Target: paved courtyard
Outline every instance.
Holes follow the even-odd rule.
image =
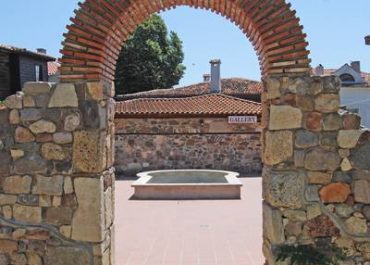
[[[262,233],[261,178],[241,178],[243,184],[241,200],[216,200],[194,201],[141,201],[129,200],[133,193],[130,185],[133,181],[116,181],[116,264],[121,265],[263,265],[262,248]]]

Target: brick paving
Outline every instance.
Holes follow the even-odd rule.
[[[116,264],[121,265],[262,265],[264,261],[262,255],[262,217],[261,178],[241,178],[243,185],[242,200],[216,200],[194,201],[141,201],[129,200],[134,191],[130,188],[131,181],[116,181],[116,248]]]

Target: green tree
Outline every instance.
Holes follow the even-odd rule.
[[[177,34],[171,31],[169,35],[166,25],[160,16],[155,14],[151,16],[148,20],[139,26],[133,34],[124,44],[117,62],[116,73],[116,94],[122,94],[133,93],[142,91],[146,91],[154,89],[163,89],[170,88],[177,84],[184,74],[185,67],[182,63],[184,58],[184,54],[182,50],[182,43]]]

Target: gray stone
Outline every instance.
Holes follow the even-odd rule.
[[[90,262],[89,255],[88,251],[83,249],[84,248],[72,247],[48,247],[46,253],[45,261],[45,265],[75,265],[79,264],[84,265],[91,264]]]
[[[291,221],[296,222],[302,222],[307,220],[306,212],[301,210],[285,210],[284,212],[283,210],[283,215]]]
[[[269,206],[265,203],[263,205],[263,227],[264,237],[265,237],[273,244],[280,244],[284,242],[285,240],[284,236],[283,223],[282,215],[280,211]]]
[[[43,82],[26,82],[23,87],[22,91],[23,91],[25,95],[35,96],[41,94],[49,94],[52,86],[51,83]]]
[[[53,141],[58,144],[65,144],[72,143],[73,139],[73,137],[71,133],[59,132],[60,133],[55,133],[53,136]]]
[[[28,108],[20,110],[21,118],[21,119],[23,122],[28,121],[36,121],[42,118],[42,114],[41,110],[32,108]]]
[[[337,134],[334,132],[325,132],[321,134],[320,135],[320,145],[323,147],[327,148],[331,148],[333,149],[337,147]]]
[[[366,219],[369,220],[370,220],[370,205],[365,205],[363,209],[363,213]]]
[[[360,179],[370,180],[370,171],[366,170],[353,170],[355,171],[351,171],[351,177],[355,180],[362,180]]]
[[[78,107],[78,100],[74,84],[61,83],[59,84],[58,84],[50,100],[49,104],[49,108],[66,107]]]
[[[36,106],[42,108],[46,108],[48,105],[50,99],[50,95],[48,94],[44,94],[36,96],[35,97]]]
[[[367,204],[370,204],[370,185],[369,181],[365,180],[357,180],[359,181],[354,181],[353,186],[353,191],[356,203],[357,202],[363,203]]]
[[[64,129],[67,131],[71,132],[77,129],[81,122],[81,115],[77,112],[69,115],[65,118],[64,125]]]
[[[82,114],[82,122],[84,126],[84,128],[89,129],[96,129],[100,128],[100,118],[99,107],[98,102],[94,101],[83,101],[79,107]]]
[[[335,113],[331,114],[329,114],[324,116],[323,123],[323,127],[324,131],[334,131],[339,130],[342,126],[342,120],[339,114]]]
[[[32,153],[31,153],[19,159],[14,162],[14,170],[15,174],[27,174],[31,172],[34,174],[40,173],[41,174],[46,174],[47,170],[47,164],[45,160],[41,158],[38,154]]]
[[[323,85],[323,92],[330,93],[339,93],[341,85],[341,81],[340,81],[339,77],[332,75],[328,76],[324,76],[322,77]]]
[[[51,177],[46,177],[38,175],[36,180],[36,184],[34,187],[33,193],[36,194],[51,195],[58,196],[62,195],[63,191],[63,180],[64,180],[63,176],[58,175]]]
[[[352,182],[352,178],[351,177],[348,173],[340,171],[336,171],[335,173],[334,171],[333,180],[331,181],[335,182],[339,182],[350,183]]]
[[[272,172],[264,172],[264,179],[263,177],[264,185],[263,196],[268,203],[275,207],[283,207],[295,209],[301,208],[303,204],[304,184],[304,177],[299,175],[294,172]]]
[[[28,206],[38,206],[39,204],[39,196],[30,194],[20,194],[18,197],[17,203]]]
[[[350,206],[346,204],[337,204],[335,210],[337,214],[341,217],[347,218],[351,216],[354,211],[354,209]]]
[[[353,167],[353,168],[357,169],[366,170],[370,170],[370,165],[369,161],[370,153],[370,142],[367,142],[365,143],[353,151],[351,157],[350,156],[350,161]]]
[[[317,134],[308,131],[302,130],[301,130],[296,133],[295,142],[296,147],[301,148],[307,148],[315,146],[317,146],[319,142],[319,139]]]
[[[305,168],[312,171],[334,171],[339,167],[341,160],[341,159],[338,153],[336,152],[327,151],[321,148],[314,148],[314,149],[307,152],[305,160]]]
[[[294,163],[295,167],[299,168],[300,167],[304,167],[305,153],[305,151],[301,150],[298,150],[294,151]]]
[[[312,202],[316,202],[320,201],[319,192],[319,190],[320,186],[314,185],[310,185],[306,187],[305,192],[305,197],[307,201]]]
[[[3,141],[0,140],[0,151],[2,151],[5,147],[5,143],[4,145]]]

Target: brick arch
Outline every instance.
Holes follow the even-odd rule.
[[[115,65],[122,45],[132,32],[153,13],[173,8],[182,5],[209,10],[225,17],[237,25],[251,41],[258,56],[262,75],[266,76],[273,75],[309,74],[310,70],[306,38],[295,12],[285,0],[149,0],[88,0],[79,4],[80,8],[75,11],[75,17],[71,18],[72,24],[67,27],[68,31],[65,35],[65,39],[63,43],[61,76],[62,82],[74,82],[80,80],[94,81],[98,80],[113,81],[115,73]]]

